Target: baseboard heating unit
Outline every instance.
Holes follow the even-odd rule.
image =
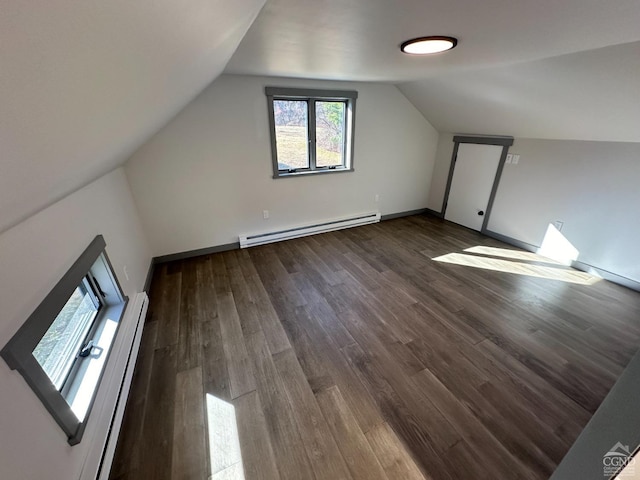
[[[91,442],[87,447],[87,454],[78,480],[108,480],[119,432],[123,418],[141,340],[144,323],[148,307],[148,296],[143,292],[135,295],[129,302],[120,326],[118,345],[114,347],[109,363],[99,389],[97,398],[101,400],[100,405],[96,404],[97,409],[92,414],[91,423],[88,424],[87,431],[91,428],[94,432]]]
[[[321,222],[309,225],[302,226],[264,233],[249,235],[239,235],[240,248],[244,248],[312,235],[332,231],[379,222],[381,217],[380,212],[357,215],[345,218]]]

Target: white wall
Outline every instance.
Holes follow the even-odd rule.
[[[0,345],[4,346],[97,234],[103,234],[107,244],[107,252],[124,291],[130,297],[142,290],[150,262],[150,251],[141,228],[123,169],[119,168],[1,234],[0,241]],[[86,453],[96,429],[105,428],[90,417],[82,442],[74,447],[68,445],[66,436],[25,382],[19,373],[10,370],[4,361],[0,361],[0,478],[8,480],[37,479],[77,479]],[[125,278],[123,271],[125,264],[128,268],[129,280]]]
[[[450,167],[454,144],[453,141],[453,134],[445,133],[441,133],[439,136],[431,184],[429,192],[428,208],[437,212],[442,212],[443,203]]]
[[[640,204],[640,143],[597,142],[529,139],[516,139],[509,152],[522,155],[518,165],[505,165],[488,226],[488,230],[540,247],[549,224],[557,220],[565,222],[561,232],[580,253],[578,261],[640,282],[640,252],[637,247],[640,236],[640,217],[638,211]],[[441,205],[448,176],[434,174],[431,191],[439,193],[439,198],[430,198],[430,207]],[[435,171],[442,173],[449,165],[453,144],[450,140],[442,148]],[[441,135],[442,140],[448,135]]]
[[[264,4],[266,0],[190,0],[186,3],[168,0],[114,1],[95,1],[57,0],[53,9],[49,0],[35,0],[28,2],[0,1],[0,30],[0,143],[2,151],[0,181],[0,233],[120,165],[215,78],[220,74]]]
[[[154,256],[237,242],[239,234],[260,232],[358,213],[380,210],[383,214],[426,208],[438,133],[393,85],[348,83],[222,75],[171,122],[135,154],[125,167]],[[337,88],[357,90],[359,95],[356,108],[354,172],[273,180],[266,97],[263,88],[267,86],[302,86],[312,88]],[[263,210],[270,210],[270,219],[263,220]],[[379,204],[373,203],[376,193],[380,196]]]

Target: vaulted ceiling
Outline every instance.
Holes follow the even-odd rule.
[[[540,0],[525,2],[509,0],[354,0],[347,2],[340,0],[269,0],[245,36],[225,69],[229,73],[389,82],[396,84],[405,95],[440,132],[512,135],[517,137],[640,142],[640,0],[617,0],[613,2],[598,0]],[[460,39],[455,50],[428,57],[407,56],[400,52],[399,45],[407,39],[427,35],[450,35]]]
[[[393,82],[417,81],[437,76],[536,60],[640,40],[640,2],[636,0],[617,0],[613,2],[598,0],[538,0],[529,2],[508,0],[321,0],[269,0],[247,33],[226,68],[227,73],[309,78]],[[399,46],[404,40],[427,35],[449,35],[459,38],[459,46],[450,52],[430,57],[410,57],[399,52]]]
[[[253,0],[192,0],[30,1],[0,0],[0,232],[121,163],[222,72],[395,83],[439,131],[514,135],[524,137],[628,141],[640,142],[640,3],[636,0],[538,0],[532,3],[503,0],[275,0]],[[400,53],[397,46],[408,38],[426,35],[454,35],[461,41],[455,50],[431,57],[409,57]]]
[[[640,41],[539,60],[465,72],[445,74],[437,77],[399,85],[400,89],[440,132],[494,134],[531,138],[634,142],[640,142]]]
[[[265,0],[54,0],[0,0],[0,232],[126,161],[134,151],[219,75],[263,5]]]

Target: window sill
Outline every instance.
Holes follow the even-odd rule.
[[[355,168],[336,168],[334,169],[325,169],[311,170],[307,170],[296,172],[285,172],[273,175],[273,179],[285,178],[306,176],[310,176],[323,174],[340,173],[353,172]]]
[[[98,319],[98,327],[93,337],[94,345],[90,354],[84,358],[79,358],[80,366],[72,381],[66,398],[72,410],[81,422],[85,420],[90,402],[97,388],[99,380],[110,351],[121,319],[124,312],[124,303],[112,306],[108,306]]]

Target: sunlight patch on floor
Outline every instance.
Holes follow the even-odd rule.
[[[601,279],[590,274],[572,269],[568,269],[537,265],[473,255],[469,255],[464,253],[450,253],[439,257],[433,258],[434,261],[471,267],[481,269],[489,270],[561,281],[571,283],[585,285],[592,285]]]
[[[531,252],[484,246],[478,245],[480,246],[471,247],[464,250],[464,252],[497,257],[527,261],[533,261],[559,265],[563,264],[562,263],[542,255]]]
[[[207,393],[206,398],[211,472],[210,480],[245,480],[234,405]]]

